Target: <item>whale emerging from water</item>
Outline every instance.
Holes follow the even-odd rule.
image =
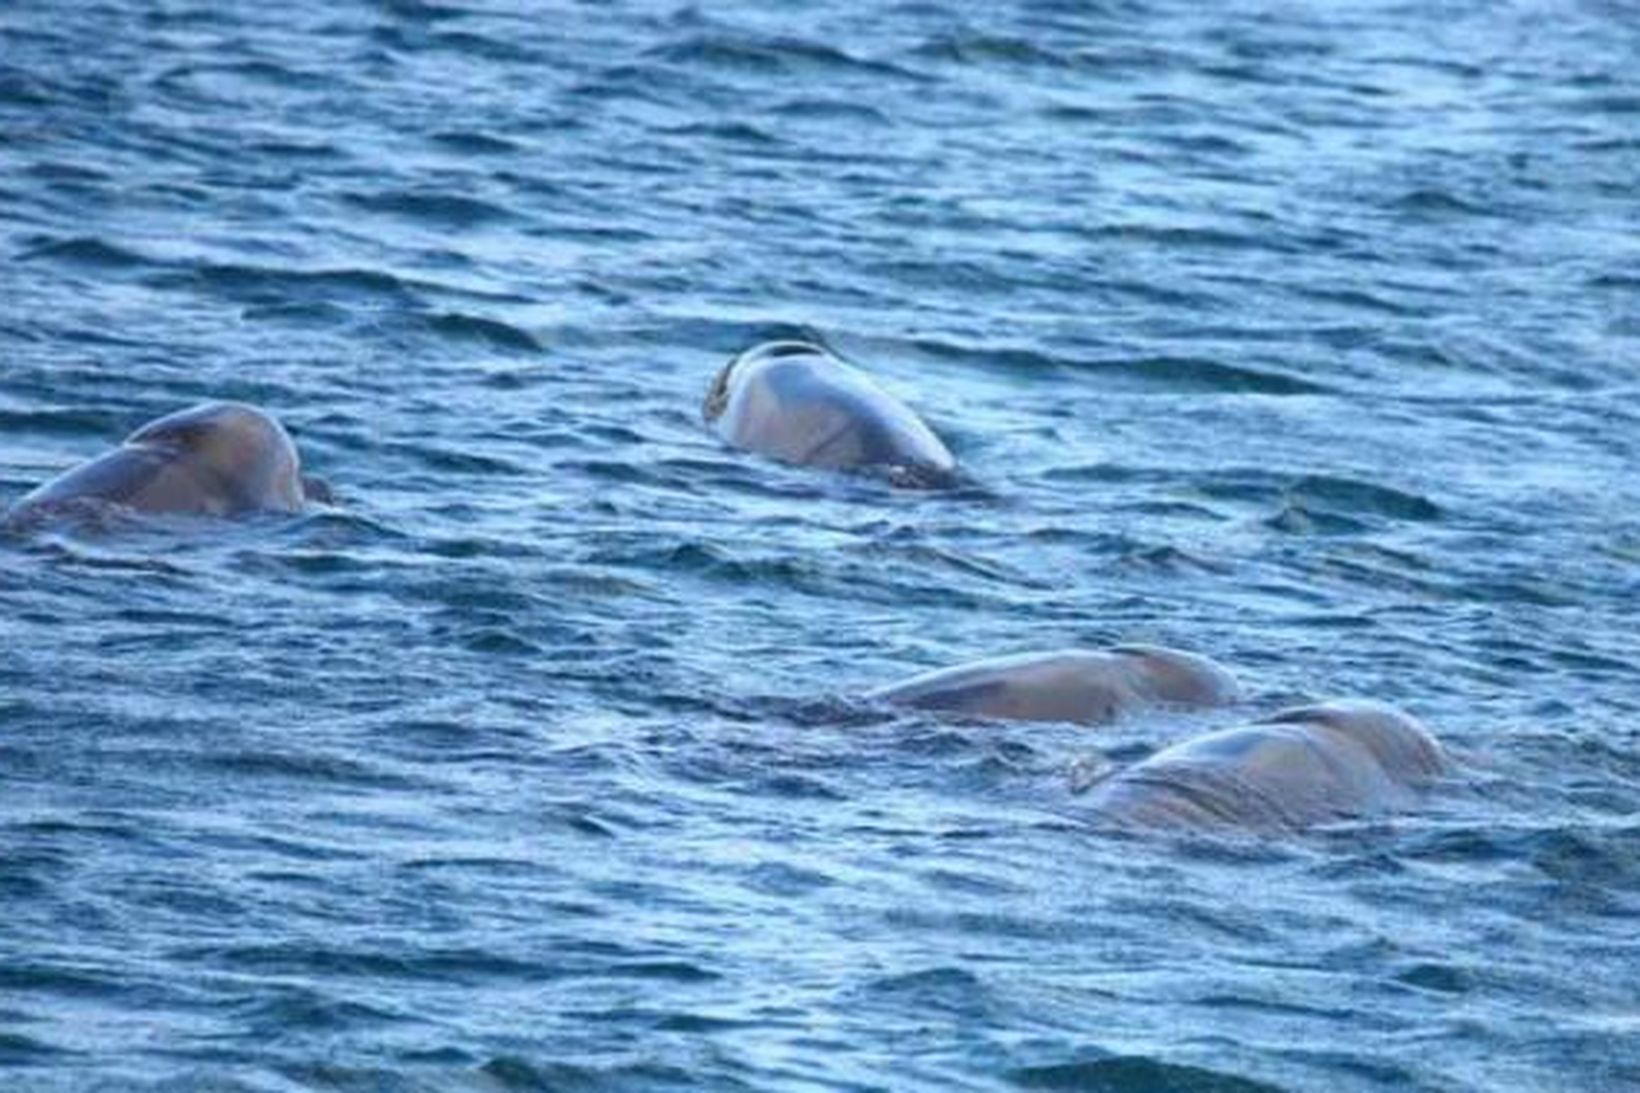
[[[868,698],[912,707],[1000,719],[1107,723],[1124,714],[1155,706],[1217,706],[1237,701],[1241,691],[1235,679],[1225,668],[1205,657],[1175,649],[1145,645],[1123,645],[1104,650],[1069,650],[998,657],[933,671],[868,692]]]
[[[1269,832],[1300,829],[1320,823],[1384,813],[1415,804],[1420,789],[1452,769],[1445,751],[1424,726],[1405,712],[1381,703],[1351,699],[1286,710],[1260,722],[1216,731],[1176,743],[1094,784],[1087,800],[1100,817],[1128,827],[1209,831],[1235,829]]]
[[[702,407],[705,420],[729,443],[789,463],[845,470],[876,469],[904,485],[938,486],[950,483],[957,461],[936,434],[908,407],[878,386],[871,378],[815,345],[795,340],[760,344],[732,358],[715,378]]]
[[[320,480],[302,477],[297,449],[282,425],[268,413],[242,402],[206,402],[151,421],[130,434],[119,447],[76,466],[24,496],[8,512],[9,524],[50,518],[55,514],[114,507],[145,514],[233,516],[257,512],[298,513],[307,500],[330,501],[330,491]]]

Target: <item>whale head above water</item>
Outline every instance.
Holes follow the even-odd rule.
[[[1445,751],[1424,726],[1405,712],[1379,702],[1344,700],[1285,710],[1261,721],[1211,732],[1167,746],[1149,757],[1094,784],[1088,801],[1100,817],[1126,827],[1204,830],[1292,831],[1331,821],[1382,814],[1415,803],[1420,790],[1452,769]]]
[[[41,516],[73,506],[104,505],[147,514],[234,516],[256,512],[299,513],[307,500],[329,500],[329,490],[320,480],[302,477],[297,449],[282,425],[265,411],[244,403],[220,401],[203,403],[150,421],[130,434],[120,446],[68,470],[25,496],[11,509],[11,519]]]
[[[870,377],[818,346],[800,341],[776,341],[755,346],[731,359],[714,378],[703,403],[703,420],[732,445],[788,463],[844,470],[878,470],[906,484],[945,485],[955,470],[957,461],[945,445],[911,409],[877,385]]]

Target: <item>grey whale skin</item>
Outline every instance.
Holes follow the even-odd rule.
[[[1225,668],[1205,657],[1175,649],[1145,645],[1122,645],[1103,650],[1065,650],[997,657],[932,671],[867,692],[866,698],[911,707],[999,719],[1107,723],[1122,715],[1155,706],[1217,706],[1237,701],[1241,691],[1235,679]]]
[[[1364,700],[1342,700],[1283,711],[1259,722],[1215,731],[1173,744],[1130,767],[1115,772],[1089,789],[1088,801],[1098,818],[1126,828],[1269,832],[1296,831],[1324,822],[1381,814],[1415,804],[1423,787],[1452,769],[1443,748],[1419,721],[1392,706]]]
[[[913,411],[876,384],[870,377],[816,345],[797,341],[779,341],[757,345],[733,357],[716,376],[703,404],[703,418],[729,444],[789,463],[844,470],[880,470],[902,485],[941,486],[951,483],[957,462],[945,445]]]
[[[155,419],[130,434],[119,447],[72,468],[21,498],[6,515],[8,523],[17,524],[95,508],[117,507],[145,514],[232,516],[260,512],[298,514],[308,499],[330,501],[330,491],[320,480],[303,478],[296,447],[281,424],[263,410],[243,403],[218,401],[199,404]]]

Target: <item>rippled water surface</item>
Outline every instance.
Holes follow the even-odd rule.
[[[1640,1085],[1640,663],[1633,638],[1640,611],[1640,9],[1632,3],[805,2],[779,5],[12,1],[0,14],[0,503],[172,408],[226,396],[276,411],[341,503],[298,519],[14,536],[0,546],[0,1076],[10,1089],[441,1090],[1304,1090],[1633,1089]],[[1097,748],[1121,764],[1203,729],[1335,694],[1383,697],[1422,716],[1467,762],[1418,812],[1277,841],[1121,837],[1090,826],[1066,773]],[[700,396],[727,354],[780,335],[821,338],[919,407],[968,467],[969,485],[937,494],[776,464],[729,450],[699,423]],[[1108,729],[953,722],[870,707],[850,696],[913,671],[983,655],[1122,640],[1173,643],[1231,664],[1251,693],[1243,709],[1133,719]]]

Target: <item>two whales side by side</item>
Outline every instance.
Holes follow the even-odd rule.
[[[951,485],[958,464],[949,449],[917,414],[863,373],[817,345],[796,341],[778,341],[757,345],[733,357],[716,376],[703,403],[703,419],[729,444],[788,463],[832,469],[878,471],[897,484],[926,487]]]
[[[1297,830],[1333,820],[1382,814],[1415,804],[1421,789],[1452,769],[1443,748],[1417,720],[1393,707],[1369,701],[1342,700],[1278,712],[1265,720],[1187,738],[1094,783],[1087,800],[1100,820],[1135,828],[1272,831]],[[1101,650],[1060,651],[993,658],[930,672],[867,692],[865,698],[913,708],[994,719],[1104,724],[1126,715],[1160,707],[1207,708],[1238,702],[1242,689],[1227,669],[1198,654],[1156,646],[1130,645]]]
[[[203,403],[153,420],[134,431],[119,446],[70,469],[21,498],[8,512],[6,522],[15,526],[98,508],[158,515],[237,516],[255,513],[300,513],[308,501],[330,501],[330,490],[319,480],[302,476],[297,449],[282,425],[265,411],[244,403],[219,401]]]

